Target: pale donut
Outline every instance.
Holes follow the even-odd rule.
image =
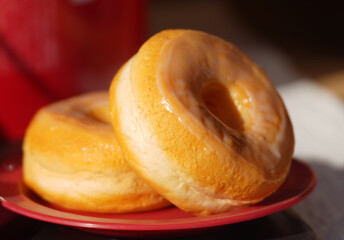
[[[93,212],[115,213],[152,210],[166,206],[170,204],[141,180],[129,167],[124,158],[114,134],[109,114],[108,93],[104,92],[96,92],[79,96],[56,103],[43,108],[35,116],[31,122],[25,136],[23,150],[23,170],[24,182],[41,197],[51,203],[70,209]]]
[[[127,160],[139,175],[158,192],[181,209],[199,215],[214,214],[241,208],[260,201],[275,191],[284,181],[288,173],[294,146],[293,130],[283,102],[270,81],[263,71],[238,49],[234,45],[214,36],[202,32],[187,30],[168,30],[157,34],[148,40],[137,53],[115,76],[110,89],[110,110],[113,121],[114,129]]]

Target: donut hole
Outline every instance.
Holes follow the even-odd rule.
[[[111,119],[110,115],[109,106],[108,104],[101,104],[103,105],[92,106],[87,115],[96,121],[104,123],[109,124],[111,123]]]
[[[244,129],[244,122],[240,112],[237,107],[234,100],[231,95],[227,87],[219,82],[212,82],[205,85],[202,89],[201,94],[203,102],[206,108],[211,115],[220,122],[228,128],[240,130]]]

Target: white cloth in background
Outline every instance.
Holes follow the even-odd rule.
[[[294,128],[296,143],[294,156],[310,164],[317,174],[317,185],[313,193],[301,203],[297,204],[294,208],[307,223],[325,240],[335,240],[344,239],[344,102],[328,90],[311,81],[305,80],[301,80],[280,86],[279,85],[278,89],[285,103],[290,115]]]

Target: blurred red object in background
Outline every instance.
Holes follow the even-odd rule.
[[[144,40],[146,25],[146,9],[145,1],[139,0],[127,1],[123,0],[0,0],[0,137],[9,140],[21,140],[30,119],[39,108],[53,101],[88,91],[108,88],[112,78],[120,66],[136,52]]]

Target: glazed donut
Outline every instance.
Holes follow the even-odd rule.
[[[69,209],[92,212],[115,213],[152,210],[170,205],[167,201],[148,186],[131,170],[124,158],[113,131],[109,114],[108,92],[94,92],[68,99],[45,107],[38,112],[30,123],[24,139],[23,152],[23,179],[25,184],[45,200],[58,206]]]
[[[183,210],[198,215],[209,215],[239,209],[260,201],[274,192],[284,181],[288,173],[294,146],[294,137],[291,123],[283,102],[272,84],[264,72],[235,46],[219,38],[202,32],[189,30],[167,30],[157,34],[144,43],[136,55],[123,66],[112,81],[110,92],[110,112],[117,137],[128,162],[141,178],[145,180],[149,185],[171,202]]]

